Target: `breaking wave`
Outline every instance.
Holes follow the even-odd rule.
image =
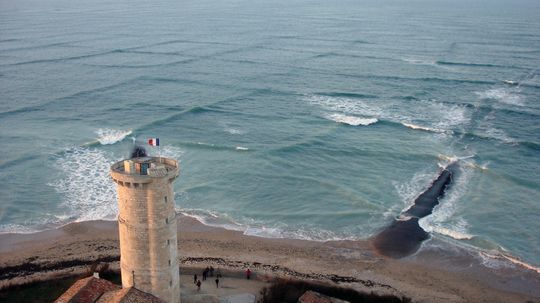
[[[402,205],[396,205],[396,208],[401,206],[403,212],[404,212],[414,205],[414,200],[424,191],[428,188],[435,179],[433,173],[426,169],[422,171],[415,174],[409,181],[404,183],[392,182],[392,183],[398,194],[402,202]]]
[[[127,130],[103,129],[99,129],[95,132],[98,136],[97,141],[102,145],[108,145],[113,144],[119,142],[123,140],[128,136],[132,134],[132,130]]]
[[[336,122],[350,125],[355,126],[363,125],[364,126],[370,125],[375,123],[379,120],[375,118],[364,118],[353,116],[349,116],[341,114],[332,114],[325,116],[329,119]]]
[[[441,200],[438,205],[434,207],[432,214],[420,219],[419,222],[420,227],[427,232],[441,234],[458,240],[471,239],[473,236],[468,233],[468,224],[464,218],[456,216],[459,211],[461,206],[459,202],[468,189],[468,185],[472,177],[473,171],[471,167],[465,167],[460,164],[460,173],[459,177],[454,176],[454,185],[450,188],[445,196]]]
[[[277,239],[296,239],[322,242],[327,241],[352,240],[360,239],[356,237],[339,236],[335,233],[331,231],[311,228],[307,227],[292,228],[283,223],[278,223],[267,225],[257,223],[252,219],[243,218],[242,222],[234,219],[227,214],[214,211],[210,211],[202,209],[180,209],[179,212],[186,216],[194,218],[205,225],[215,227],[242,232],[244,235],[253,236],[264,238]]]
[[[56,161],[56,165],[62,173],[61,178],[48,184],[64,197],[63,203],[66,208],[66,215],[76,219],[76,221],[84,221],[102,219],[112,219],[116,216],[117,210],[116,193],[115,184],[110,180],[109,171],[109,166],[116,160],[111,155],[95,148],[75,147],[62,154]]]
[[[469,123],[471,116],[471,112],[466,105],[454,104],[450,104],[433,100],[414,100],[410,102],[419,103],[414,105],[410,104],[405,105],[387,101],[376,101],[344,97],[332,97],[324,95],[308,95],[306,98],[307,102],[321,107],[327,113],[324,113],[325,117],[334,121],[354,125],[368,125],[380,121],[384,121],[401,124],[412,129],[437,133],[442,134],[452,134],[455,129],[460,128]]]
[[[417,125],[410,123],[403,122],[400,124],[404,125],[404,126],[414,130],[421,130],[429,132],[440,133],[445,133],[446,131],[434,128],[422,126]]]
[[[65,212],[56,221],[66,223],[66,221],[81,221],[114,219],[118,211],[117,204],[117,194],[115,183],[111,181],[109,174],[109,169],[111,164],[121,159],[111,154],[93,147],[74,147],[61,154],[56,160],[56,167],[61,171],[60,178],[47,184],[52,187],[64,197],[62,203],[65,207]],[[163,146],[160,150],[161,156],[172,158],[179,160],[183,153],[181,149],[173,146]]]

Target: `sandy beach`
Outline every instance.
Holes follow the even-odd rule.
[[[327,281],[360,290],[410,297],[416,302],[540,302],[540,273],[518,266],[491,268],[482,265],[479,259],[462,249],[445,244],[433,245],[410,257],[398,260],[386,258],[375,254],[370,241],[337,241],[321,242],[285,239],[271,239],[247,236],[240,232],[207,226],[190,217],[178,215],[178,245],[181,271],[185,274],[210,265],[225,271],[232,275],[240,275],[245,268],[251,268],[257,279],[262,281],[278,276]],[[78,223],[72,223],[56,229],[30,234],[0,234],[0,286],[23,283],[27,281],[71,274],[82,271],[95,261],[108,262],[117,267],[119,258],[117,224],[113,221],[90,221]]]

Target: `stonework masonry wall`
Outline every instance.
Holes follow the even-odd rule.
[[[179,270],[177,252],[177,233],[176,216],[172,183],[178,174],[178,168],[176,170],[162,177],[155,177],[136,175],[130,180],[129,175],[119,173],[112,170],[111,175],[117,184],[119,209],[119,227],[120,249],[121,256],[120,263],[123,287],[129,287],[133,286],[141,290],[152,294],[168,302],[175,303],[180,303]]]

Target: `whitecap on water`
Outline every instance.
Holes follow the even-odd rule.
[[[430,115],[433,113],[433,121],[438,121],[433,124],[434,128],[439,130],[450,131],[454,128],[466,125],[471,120],[470,113],[464,105],[454,105],[446,104],[435,101],[426,104],[424,112]]]
[[[95,132],[98,136],[97,141],[102,145],[108,145],[116,143],[121,141],[127,136],[131,134],[132,134],[132,130],[122,130],[110,129],[106,128],[108,129],[99,129]]]
[[[326,118],[340,123],[344,123],[352,125],[367,125],[372,124],[380,120],[393,122],[401,124],[412,129],[432,132],[444,137],[445,135],[453,133],[453,129],[461,127],[469,123],[471,114],[469,110],[464,105],[457,105],[440,102],[436,100],[421,100],[404,104],[396,104],[395,102],[380,100],[376,102],[369,102],[358,98],[332,97],[321,95],[306,95],[307,102],[318,106],[327,112],[323,114]]]
[[[434,128],[417,125],[410,123],[403,122],[400,124],[404,125],[404,126],[414,130],[421,130],[429,132],[439,133],[443,133],[446,131]]]
[[[513,144],[517,144],[516,140],[507,135],[507,133],[501,129],[499,129],[494,127],[490,127],[485,130],[485,134],[487,137],[495,139],[504,142],[502,143]]]
[[[158,153],[163,157],[175,159],[175,160],[180,161],[181,158],[184,152],[181,148],[175,146],[169,145],[165,145],[161,147],[157,150],[156,154]],[[155,146],[154,149],[156,149]]]
[[[524,100],[520,94],[519,95],[520,91],[519,87],[514,87],[510,88],[495,88],[491,89],[481,92],[475,92],[479,97],[483,99],[492,99],[502,103],[518,106],[524,106]]]
[[[115,160],[111,155],[95,148],[76,147],[67,151],[56,160],[56,165],[62,172],[60,179],[49,183],[55,190],[64,196],[63,204],[67,207],[65,216],[76,217],[78,221],[82,221],[102,219],[113,219],[116,215],[117,211],[116,192],[115,185],[111,180],[109,174],[109,167]]]
[[[224,131],[230,134],[235,135],[241,135],[247,133],[244,131],[239,129],[227,127],[223,129],[225,130]]]
[[[105,219],[114,219],[118,211],[117,206],[117,193],[115,185],[112,181],[109,174],[109,169],[111,164],[118,160],[111,154],[96,148],[76,147],[65,151],[56,161],[56,167],[61,171],[60,178],[47,184],[52,187],[64,197],[62,204],[65,206],[65,213],[59,216],[62,218],[71,218],[77,221],[83,221]],[[163,146],[160,151],[162,156],[179,160],[182,154],[182,149],[172,146]]]
[[[374,118],[365,118],[353,116],[349,116],[341,114],[331,114],[326,116],[326,118],[336,122],[350,125],[354,126],[358,126],[361,125],[366,126],[378,122],[378,119]]]
[[[381,107],[375,104],[370,104],[359,99],[355,99],[340,97],[332,97],[321,95],[311,95],[306,98],[309,103],[321,106],[323,109],[334,112],[340,112],[349,114],[353,114],[365,116],[372,117],[380,116],[382,112]]]

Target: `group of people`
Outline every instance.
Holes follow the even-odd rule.
[[[219,288],[219,284],[220,280],[222,277],[221,271],[217,268],[216,272],[212,266],[205,268],[202,273],[202,279],[203,281],[207,280],[208,277],[213,277],[214,275],[214,270],[216,273],[216,277],[215,281],[216,285],[216,288]],[[197,274],[194,274],[194,283],[197,287],[197,291],[200,291],[202,283]],[[252,272],[249,268],[245,270],[246,278],[246,279],[250,280]]]
[[[203,271],[202,275],[202,279],[203,281],[207,280],[208,277],[213,277],[214,275],[214,269],[211,265],[210,267],[206,267]],[[198,278],[197,274],[194,274],[194,283],[197,287],[197,291],[200,291],[202,283]],[[216,285],[216,288],[220,288],[219,287],[220,278],[222,277],[221,273],[219,269],[217,269],[216,272],[216,277],[215,281]]]

